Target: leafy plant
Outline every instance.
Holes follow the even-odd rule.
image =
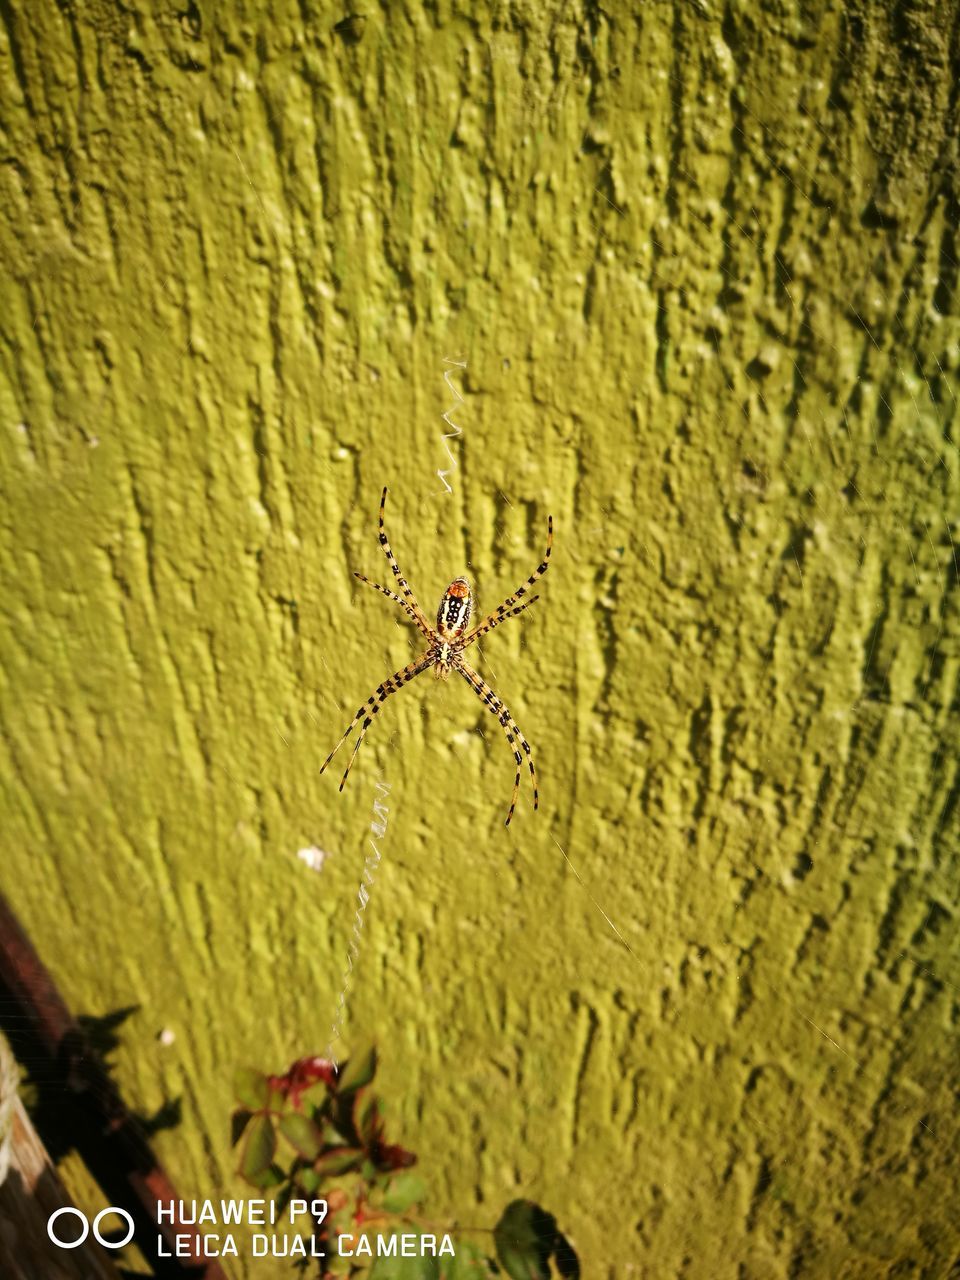
[[[234,1081],[239,1105],[232,1117],[233,1144],[239,1147],[239,1173],[248,1184],[275,1198],[279,1216],[294,1197],[325,1200],[328,1212],[311,1234],[322,1277],[348,1277],[369,1280],[484,1280],[504,1273],[512,1280],[579,1280],[579,1263],[571,1245],[559,1231],[554,1217],[529,1200],[513,1200],[490,1233],[496,1258],[452,1227],[426,1223],[414,1213],[425,1193],[425,1182],[411,1170],[417,1156],[387,1140],[380,1103],[371,1088],[377,1066],[376,1049],[369,1047],[353,1054],[339,1073],[333,1063],[317,1056],[297,1060],[283,1075],[267,1075],[251,1069],[239,1070]],[[376,1238],[402,1234],[452,1236],[456,1256],[377,1257]],[[341,1255],[337,1241],[347,1235],[368,1240],[369,1254]]]

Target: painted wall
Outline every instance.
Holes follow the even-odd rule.
[[[419,1153],[436,1215],[489,1225],[516,1193],[557,1212],[591,1276],[943,1276],[956,1260],[958,953],[958,607],[957,6],[952,3],[736,3],[369,5],[361,15],[314,3],[39,3],[3,9],[0,27],[0,577],[2,883],[76,1012],[97,1014],[137,1004],[114,1062],[127,1098],[145,1113],[180,1097],[183,1123],[158,1137],[160,1155],[189,1194],[241,1194],[227,1141],[234,1064],[277,1068],[328,1043],[378,780],[390,784],[389,819],[349,1005],[351,1036],[376,1036],[395,1137]],[[354,569],[386,582],[375,513],[385,483],[393,547],[429,612],[452,577],[466,569],[490,608],[536,566],[551,511],[557,540],[539,605],[486,640],[481,667],[517,717],[538,761],[542,809],[531,812],[527,786],[510,830],[504,829],[514,763],[497,725],[463,683],[422,678],[386,705],[343,792],[317,768],[363,697],[419,650],[399,610],[352,579]],[[295,856],[312,845],[330,855],[317,875]],[[449,407],[463,434],[443,445]]]

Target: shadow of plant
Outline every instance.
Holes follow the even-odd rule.
[[[113,1010],[101,1016],[79,1015],[76,1019],[76,1031],[65,1034],[56,1055],[52,1056],[30,1031],[11,1019],[9,1026],[0,1015],[0,1028],[6,1032],[16,1056],[25,1065],[27,1074],[19,1090],[54,1164],[84,1142],[77,1130],[82,1124],[77,1115],[76,1102],[79,1095],[90,1094],[103,1099],[110,1110],[115,1109],[115,1099],[106,1097],[99,1070],[112,1080],[115,1068],[109,1058],[121,1045],[120,1030],[132,1016],[140,1012],[140,1006],[132,1005]],[[129,1111],[130,1118],[144,1138],[179,1125],[182,1119],[181,1098],[166,1099],[152,1115]]]

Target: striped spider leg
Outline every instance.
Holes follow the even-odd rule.
[[[383,487],[379,510],[379,541],[403,595],[403,598],[360,573],[355,571],[354,576],[400,605],[425,637],[429,640],[433,640],[433,634],[428,622],[414,594],[403,576],[388,539],[384,525],[384,512],[388,489]]]
[[[497,718],[503,728],[516,762],[516,776],[512,798],[505,824],[509,826],[516,804],[520,788],[522,757],[517,745],[518,739],[527,758],[533,787],[533,809],[538,810],[538,786],[532,754],[529,746],[511,714],[502,701],[476,671],[460,655],[456,660],[455,668],[477,694],[480,699]]]
[[[487,633],[506,619],[517,615],[536,600],[538,596],[533,597],[518,608],[514,607],[517,601],[525,596],[527,592],[548,570],[553,541],[553,524],[552,515],[548,515],[548,536],[546,549],[542,560],[534,572],[529,578],[492,613],[467,636],[464,642],[464,647],[474,642],[479,636]]]
[[[512,715],[499,697],[462,656],[466,648],[504,621],[521,613],[538,599],[536,595],[523,599],[529,590],[548,569],[553,539],[552,517],[548,515],[548,541],[543,558],[534,573],[492,613],[471,630],[467,630],[473,608],[473,593],[466,577],[458,577],[449,585],[440,602],[435,627],[431,627],[402,573],[390,546],[384,527],[384,509],[388,491],[383,488],[379,513],[379,539],[400,591],[400,595],[356,572],[357,578],[400,605],[427,640],[429,646],[424,654],[380,684],[361,707],[319,770],[322,774],[336,753],[361,721],[362,726],[339,787],[342,791],[367,730],[389,696],[431,666],[437,678],[447,678],[454,669],[462,677],[501,724],[516,761],[515,786],[505,825],[510,823],[518,799],[523,752],[526,756],[532,781],[534,810],[538,809],[539,801],[536,773],[530,748]]]
[[[362,727],[339,786],[341,793],[367,730],[388,697],[430,666],[433,661],[433,653],[429,652],[396,673],[380,684],[374,692],[360,708],[341,738],[321,766],[319,773],[323,773],[336,753],[359,722],[363,719]]]

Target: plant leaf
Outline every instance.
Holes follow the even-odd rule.
[[[508,1205],[493,1231],[498,1260],[512,1280],[550,1280],[549,1258],[553,1250],[556,1237],[556,1220],[532,1201],[516,1200]]]
[[[258,1111],[267,1105],[270,1090],[267,1076],[255,1069],[243,1067],[236,1070],[234,1078],[234,1090],[238,1099],[244,1106],[252,1111]]]
[[[289,1177],[288,1173],[277,1164],[272,1164],[257,1175],[249,1179],[250,1183],[258,1189],[263,1190],[269,1190],[278,1186],[287,1181]]]
[[[291,1103],[288,1092],[275,1082],[268,1081],[268,1087],[266,1103],[267,1108],[274,1112],[283,1112]]]
[[[440,1280],[440,1268],[438,1259],[431,1256],[419,1256],[419,1246],[415,1257],[378,1257],[369,1271],[369,1280]],[[400,1241],[398,1237],[397,1242],[397,1250],[399,1255]]]
[[[339,1094],[349,1093],[370,1083],[375,1075],[377,1063],[377,1053],[373,1045],[363,1046],[357,1051],[352,1053],[337,1081],[337,1090]]]
[[[270,1168],[276,1148],[276,1136],[272,1121],[268,1115],[260,1114],[253,1117],[247,1128],[244,1148],[239,1171],[242,1177],[250,1181],[260,1177]]]
[[[328,1249],[328,1255],[323,1263],[325,1270],[325,1276],[338,1277],[347,1276],[365,1277],[368,1273],[353,1270],[353,1265],[356,1260],[347,1255],[340,1255],[336,1246],[334,1246],[332,1253]]]
[[[278,1128],[284,1137],[306,1160],[314,1161],[323,1147],[322,1135],[318,1127],[304,1114],[297,1112],[289,1112],[281,1117]]]
[[[373,1145],[372,1153],[376,1166],[380,1169],[394,1170],[409,1167],[417,1162],[416,1155],[397,1145],[387,1145],[377,1140]]]
[[[348,1143],[351,1136],[349,1125],[346,1133],[328,1118],[322,1124],[321,1128],[324,1146],[340,1146]]]
[[[316,1174],[321,1178],[334,1177],[358,1168],[364,1156],[362,1149],[347,1147],[339,1147],[330,1149],[322,1153],[314,1163],[313,1168]]]
[[[383,1197],[382,1206],[387,1212],[402,1213],[421,1200],[426,1192],[425,1181],[418,1175],[411,1172],[401,1172],[391,1179]]]
[[[365,1089],[359,1089],[354,1096],[352,1115],[353,1128],[361,1141],[366,1147],[370,1147],[382,1129],[382,1125],[377,1098]]]
[[[297,1181],[300,1188],[308,1195],[314,1194],[318,1189],[321,1182],[321,1178],[313,1168],[303,1168],[297,1174]]]
[[[441,1280],[490,1280],[494,1274],[493,1263],[487,1259],[482,1250],[472,1242],[457,1239],[455,1243],[456,1255],[451,1259],[448,1255],[439,1261]]]
[[[231,1146],[235,1146],[239,1141],[253,1115],[251,1111],[244,1109],[239,1109],[234,1111],[231,1117]]]

